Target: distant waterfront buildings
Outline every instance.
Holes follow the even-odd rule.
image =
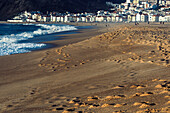
[[[9,20],[6,21],[10,22],[149,22],[170,22],[170,0],[126,0],[126,2],[124,3],[118,4],[106,3],[112,5],[111,11],[105,11],[101,10],[96,12],[98,13],[86,13],[88,12],[82,13],[68,13],[70,12],[63,13],[53,12],[49,12],[46,14],[41,13],[40,11],[36,11],[28,12],[27,11],[23,12],[16,16],[13,19]],[[158,8],[158,4],[160,8],[157,11],[156,9]]]

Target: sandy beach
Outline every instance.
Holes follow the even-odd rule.
[[[144,23],[136,26],[132,23],[106,23],[74,23],[71,25],[83,26],[87,26],[91,25],[95,27],[95,29],[85,29],[79,30],[77,34],[72,34],[62,35],[61,40],[50,41],[45,43],[55,44],[56,47],[43,50],[35,51],[28,53],[11,55],[9,56],[0,56],[0,112],[3,113],[151,113],[155,112],[166,113],[170,112],[170,91],[170,35],[170,23],[165,23],[165,25],[161,25],[157,23],[148,24]]]

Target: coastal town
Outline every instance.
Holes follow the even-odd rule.
[[[170,0],[0,0],[0,113],[170,113]]]
[[[170,22],[170,0],[126,0],[126,2],[124,3],[118,4],[114,4],[111,2],[106,2],[106,3],[110,8],[110,10],[108,11],[100,10],[95,13],[83,12],[85,13],[71,13],[67,12],[63,13],[55,12],[48,12],[45,14],[39,11],[34,11],[30,12],[26,11],[19,14],[13,18],[6,21],[9,22],[52,22],[56,23],[60,22],[64,23],[73,22],[118,22],[164,22]]]

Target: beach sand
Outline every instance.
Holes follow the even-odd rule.
[[[47,42],[45,43],[51,43],[57,45],[57,47],[33,52],[0,57],[0,112],[5,113],[72,113],[143,113],[147,112],[148,113],[157,112],[166,113],[170,112],[169,103],[170,95],[169,91],[170,85],[170,68],[169,59],[170,50],[169,37],[170,27],[168,22],[164,25],[159,25],[158,23],[147,25],[149,24],[141,24],[137,26],[133,24],[109,24],[100,23],[93,25],[98,27],[95,29],[90,29],[80,30],[78,34],[64,35],[63,36],[62,40]],[[79,23],[76,25],[91,25]]]

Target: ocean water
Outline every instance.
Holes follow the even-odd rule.
[[[52,34],[57,33],[68,31],[78,30],[77,29],[75,26],[64,25],[54,24],[0,24],[0,56],[15,54],[31,52],[33,50],[42,49],[40,48],[44,48],[48,45],[39,42],[43,42],[41,41],[33,42],[35,41],[26,41],[31,39],[35,39],[38,37]]]

